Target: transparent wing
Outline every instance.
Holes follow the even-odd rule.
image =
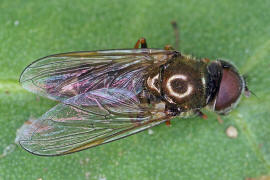
[[[20,80],[23,87],[28,90],[51,99],[62,101],[71,97],[98,89],[105,88],[124,88],[130,90],[136,94],[142,90],[143,80],[144,76],[153,65],[159,65],[165,62],[176,52],[172,51],[153,49],[128,49],[124,50],[110,50],[86,52],[76,52],[53,55],[42,58],[34,62],[27,67],[25,69],[21,75]]]
[[[171,117],[165,115],[164,110],[154,109],[150,104],[142,104],[136,96],[135,94],[127,90],[119,89],[107,89],[103,88],[82,94],[68,99],[51,109],[39,119],[23,127],[18,135],[19,143],[28,151],[34,154],[47,156],[54,155],[63,155],[110,142],[136,133],[148,128],[159,124],[171,118]]]

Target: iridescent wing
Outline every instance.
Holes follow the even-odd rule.
[[[140,101],[134,93],[123,89],[111,89],[103,88],[75,96],[64,101],[47,112],[39,119],[31,123],[26,124],[19,132],[18,135],[19,143],[28,151],[34,154],[47,156],[68,154],[113,141],[133,134],[154,126],[172,118],[164,113],[164,108],[156,109],[153,105],[141,103]]]
[[[80,52],[66,53],[48,56],[40,59],[27,66],[21,75],[20,80],[23,87],[28,90],[51,99],[62,101],[71,97],[98,89],[105,88],[123,88],[131,91],[137,94],[142,90],[144,75],[150,70],[148,69],[154,66],[163,64],[175,54],[175,51],[171,51],[155,49],[128,49],[124,50],[110,50],[86,52]]]

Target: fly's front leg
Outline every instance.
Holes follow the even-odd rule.
[[[140,38],[136,43],[134,47],[136,49],[138,49],[140,46],[141,44],[141,48],[147,48],[147,46],[146,39],[144,38]]]

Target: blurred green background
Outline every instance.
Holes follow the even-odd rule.
[[[33,0],[1,0],[0,5],[0,155],[0,179],[83,179],[97,179],[101,180],[122,179],[221,179],[236,179],[259,178],[270,174],[270,58],[270,1],[241,0],[237,1],[231,0],[181,0],[152,1],[140,0],[132,1],[122,0],[118,1],[114,0],[106,1],[99,0],[69,1],[61,0],[55,1]],[[145,37],[152,48],[162,48],[167,44],[174,44],[174,35],[170,23],[173,19],[180,26],[180,51],[186,54],[191,54],[197,57],[207,57],[211,59],[222,58],[230,60],[239,67],[240,71],[248,76],[248,83],[251,90],[256,93],[257,97],[243,98],[238,107],[229,115],[222,118],[225,123],[221,124],[217,121],[217,116],[211,112],[205,111],[209,118],[205,120],[199,118],[175,119],[170,128],[163,125],[152,128],[152,132],[146,131],[119,141],[70,155],[58,157],[41,157],[32,155],[14,144],[17,129],[27,120],[31,118],[38,118],[57,103],[34,95],[21,88],[18,82],[19,76],[24,67],[34,60],[47,55],[64,52],[88,50],[132,48],[139,37]],[[230,124],[238,129],[238,138],[232,139],[227,137],[225,131]]]

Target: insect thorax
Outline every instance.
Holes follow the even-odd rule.
[[[206,94],[207,74],[207,63],[185,56],[178,56],[173,59],[169,60],[166,64],[159,67],[152,68],[149,74],[146,79],[146,86],[149,91],[154,95],[158,97],[166,103],[166,104],[178,107],[180,107],[181,111],[187,111],[195,109],[199,109],[205,106],[207,102]]]

